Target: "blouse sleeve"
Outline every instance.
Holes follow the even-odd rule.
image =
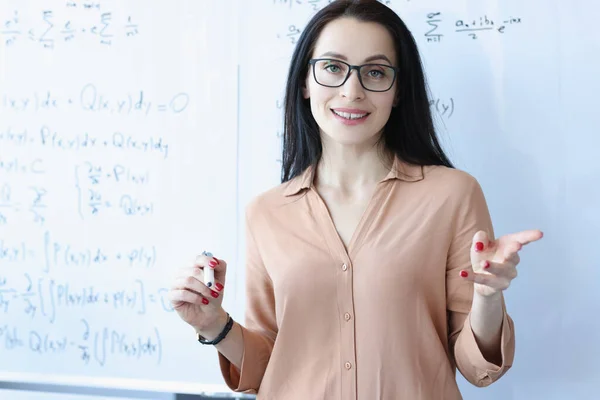
[[[241,326],[243,339],[243,353],[241,369],[239,370],[222,354],[218,352],[220,368],[226,384],[233,391],[253,394],[257,393],[271,355],[277,333],[274,296],[272,282],[265,268],[257,247],[255,239],[252,233],[247,209],[246,218],[246,307],[245,325]]]
[[[447,305],[449,329],[449,348],[458,369],[465,378],[475,386],[482,387],[487,386],[499,379],[512,366],[515,349],[515,342],[513,321],[507,313],[503,296],[502,301],[503,316],[500,350],[502,357],[501,365],[496,365],[487,361],[480,351],[470,324],[470,313],[473,296],[473,283],[460,277],[458,272],[462,269],[472,271],[470,256],[470,250],[474,234],[480,230],[487,231],[489,239],[494,239],[493,227],[485,198],[478,182],[469,175],[468,184],[459,186],[463,189],[456,209],[453,234],[448,256],[446,281],[447,291]]]

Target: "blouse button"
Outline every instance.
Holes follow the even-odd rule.
[[[345,271],[347,271],[348,268],[346,264],[344,263],[342,266],[342,270]]]
[[[350,313],[345,313],[344,316],[345,320],[348,321],[352,318],[351,317]]]
[[[350,370],[352,366],[353,365],[349,362],[346,362],[345,364],[345,368],[348,370]]]

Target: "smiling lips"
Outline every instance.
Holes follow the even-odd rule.
[[[367,118],[371,114],[363,110],[347,108],[336,108],[331,110],[333,115],[339,120],[346,125],[357,125],[363,123]]]

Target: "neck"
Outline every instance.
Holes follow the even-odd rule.
[[[384,178],[389,172],[392,164],[393,156],[387,153],[376,146],[361,147],[342,145],[338,143],[332,144],[327,144],[323,143],[323,154],[317,166],[314,183],[318,187],[326,187],[339,190],[346,192],[353,192],[376,184]]]

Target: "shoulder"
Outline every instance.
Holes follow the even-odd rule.
[[[445,208],[448,212],[462,214],[473,208],[480,209],[487,209],[487,202],[481,185],[475,176],[463,170],[441,166],[424,166],[423,190],[421,192],[421,196],[432,200],[441,207]]]
[[[460,198],[469,197],[482,190],[479,181],[471,174],[463,170],[441,166],[424,166],[424,178],[423,182],[432,193],[445,194],[452,197],[456,197]]]
[[[281,207],[294,202],[297,198],[297,196],[289,196],[290,188],[294,185],[296,185],[299,178],[295,178],[290,181],[279,184],[255,195],[247,204],[245,208],[246,214],[248,220],[254,220],[262,215],[263,216],[270,212],[281,209]]]
[[[459,169],[454,169],[442,166],[426,167],[424,182],[429,182],[427,188],[427,192],[434,195],[437,204],[445,209],[448,214],[452,216],[452,219],[455,226],[471,226],[480,227],[477,229],[486,229],[491,238],[493,231],[488,205],[481,186],[479,182],[474,176],[467,172]]]

